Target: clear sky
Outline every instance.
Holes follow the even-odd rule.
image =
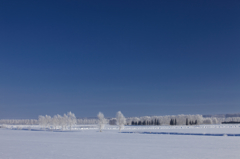
[[[118,1],[108,0],[97,1],[91,0],[28,0],[0,0],[0,118],[36,118],[40,115],[50,115],[61,114],[71,111],[78,117],[95,117],[100,110],[108,117],[113,117],[119,109],[126,116],[165,115],[188,114],[240,113],[240,0],[234,0],[229,1],[223,0],[170,0],[154,0],[150,1],[144,0],[122,0]]]

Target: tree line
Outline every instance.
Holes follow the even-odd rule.
[[[45,128],[52,129],[60,129],[64,130],[65,129],[70,128],[71,131],[73,125],[76,125],[77,121],[74,113],[68,112],[69,113],[65,114],[62,116],[58,114],[53,116],[53,117],[46,115],[44,116],[40,115],[38,119],[38,123],[41,127],[43,129],[47,129]]]
[[[229,118],[221,117],[204,117],[201,115],[171,115],[167,116],[150,116],[136,117],[132,117],[126,118],[126,124],[124,125],[190,125],[209,124],[220,124],[223,122],[240,122],[240,117],[227,117]],[[51,117],[50,116],[51,120],[49,120],[49,116],[45,115],[38,119],[39,120],[33,119],[2,119],[0,120],[0,124],[13,125],[38,125],[38,124],[42,125],[42,127],[50,126],[55,127],[53,126],[57,124],[53,124],[56,120],[57,117],[59,121],[56,127],[60,127],[60,125],[69,125],[67,124],[63,124],[66,122],[61,120],[66,119],[66,115],[62,116],[58,115]],[[100,119],[91,119],[88,118],[84,119],[76,119],[76,125],[92,124],[94,125],[98,124],[99,120]],[[116,125],[116,118],[111,118],[113,119],[105,119],[107,124],[114,125]],[[45,121],[42,121],[42,120],[44,116]],[[175,120],[172,123],[171,120]],[[175,121],[176,118],[176,123]]]
[[[221,124],[222,120],[228,120],[226,119],[221,119],[213,117],[209,118],[205,118],[201,115],[171,115],[167,116],[150,116],[136,117],[132,117],[125,119],[127,120],[126,125],[191,125],[208,124]],[[240,118],[238,119],[239,121],[240,119]]]

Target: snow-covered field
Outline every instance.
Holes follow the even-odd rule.
[[[99,132],[96,126],[77,126],[73,128],[73,131],[43,131],[37,126],[22,126],[22,130],[18,130],[20,126],[8,126],[8,128],[0,128],[0,159],[73,159],[77,158],[86,159],[158,159],[223,159],[240,159],[240,136],[218,136],[184,135],[172,135],[150,134],[141,134],[141,132],[166,132],[212,134],[240,134],[240,125],[201,125],[199,126],[126,126],[122,132],[137,132],[135,133],[119,133],[117,126],[106,126],[103,132]]]

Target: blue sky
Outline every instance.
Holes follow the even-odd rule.
[[[235,113],[240,112],[240,77],[239,73],[240,67],[240,4],[239,0],[225,1],[218,0],[188,1],[147,1],[143,0],[123,1],[69,1],[65,0],[51,1],[13,1],[2,0],[0,4],[0,118],[36,118],[40,115],[62,114],[68,111],[74,112],[77,117],[94,117],[100,110],[108,117],[114,116],[119,109],[126,116],[162,115],[183,114],[204,114]]]

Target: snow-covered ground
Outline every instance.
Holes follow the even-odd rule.
[[[106,126],[103,132],[99,132],[96,126],[77,126],[73,128],[73,131],[46,131],[40,130],[39,126],[21,126],[22,130],[18,130],[20,126],[8,126],[8,128],[0,128],[0,159],[73,159],[77,158],[86,159],[158,159],[162,158],[165,159],[224,159],[240,159],[240,136],[206,136],[184,135],[172,135],[150,134],[141,134],[141,132],[167,132],[190,133],[240,134],[240,125],[202,125],[200,126],[126,126],[122,132],[138,132],[136,133],[119,133],[117,126]]]

